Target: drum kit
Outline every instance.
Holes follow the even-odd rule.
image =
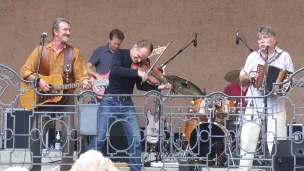
[[[206,98],[195,98],[191,101],[192,107],[188,111],[187,119],[183,138],[188,143],[187,147],[190,152],[189,156],[197,157],[206,162],[216,164],[219,162],[227,162],[227,154],[231,154],[232,145],[233,144],[236,130],[229,130],[223,125],[225,121],[234,121],[232,122],[225,122],[228,124],[237,124],[235,123],[238,105],[235,100],[224,97],[216,99]],[[191,82],[181,77],[172,75],[165,76],[168,82],[172,84],[172,88],[177,92],[184,95],[200,95],[204,96],[206,92],[202,92],[201,89]],[[232,83],[238,83],[240,70],[232,70],[225,75],[225,80]]]

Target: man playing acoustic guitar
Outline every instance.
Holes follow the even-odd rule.
[[[89,89],[92,87],[89,83],[88,76],[83,57],[80,51],[76,48],[67,44],[70,34],[70,28],[69,21],[63,18],[57,18],[54,22],[52,27],[53,37],[53,41],[48,44],[43,48],[40,66],[39,69],[39,87],[42,91],[51,93],[50,90],[51,88],[50,83],[43,79],[43,76],[61,75],[68,85],[73,85],[70,83],[80,82],[83,89]],[[62,156],[68,156],[62,158],[62,165],[60,170],[63,171],[69,170],[73,161],[72,157],[74,149],[74,141],[70,139],[70,136],[67,136],[74,127],[74,107],[69,106],[61,107],[51,106],[53,107],[39,107],[36,111],[45,111],[45,113],[36,113],[32,120],[32,129],[36,129],[45,134],[49,127],[50,123],[49,121],[51,117],[47,114],[50,112],[52,113],[56,112],[66,115],[61,115],[60,117],[62,121]],[[37,65],[39,58],[39,53],[41,49],[41,45],[34,49],[21,69],[20,74],[23,79],[30,80],[34,80],[36,75]],[[40,142],[41,138],[38,131],[32,131],[30,148],[33,153],[33,166],[30,170],[41,171],[41,156]],[[66,105],[74,105],[74,96],[68,96],[66,100],[59,104]],[[72,86],[68,86],[67,94],[73,94],[75,87],[71,88]],[[72,139],[76,137],[71,134]],[[45,148],[43,144],[41,148]],[[68,164],[70,165],[63,165]]]

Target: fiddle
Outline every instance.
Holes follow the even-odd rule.
[[[131,69],[138,69],[138,70],[146,72],[148,75],[148,77],[147,82],[152,85],[159,85],[165,83],[162,72],[160,70],[153,68],[150,67],[150,62],[146,60],[138,63],[132,63],[131,65]]]
[[[171,40],[160,54],[152,66],[150,66],[150,59],[148,58],[145,60],[138,63],[134,63],[134,61],[131,65],[131,69],[138,69],[138,70],[146,72],[148,75],[148,77],[147,82],[152,85],[157,85],[164,84],[165,82],[163,78],[162,79],[163,75],[162,72],[159,70],[152,67],[154,67],[156,63],[160,58],[167,48],[171,43],[172,42]],[[153,52],[152,53],[153,55]]]

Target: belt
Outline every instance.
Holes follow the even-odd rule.
[[[111,98],[118,101],[122,102],[131,100],[131,97],[127,96],[108,96],[108,98]]]

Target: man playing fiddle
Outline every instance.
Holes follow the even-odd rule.
[[[136,84],[138,90],[146,91],[153,90],[160,90],[171,89],[172,85],[168,83],[161,85],[151,85],[146,82],[148,78],[148,74],[144,71],[137,69],[131,69],[132,62],[133,63],[137,64],[145,61],[151,53],[153,49],[153,46],[149,40],[140,40],[134,45],[132,49],[117,49],[114,54],[109,79],[109,86],[105,89],[105,94],[133,94],[134,85]],[[127,122],[121,122],[128,140],[129,148],[129,154],[133,154],[130,160],[130,171],[141,171],[141,137],[139,120],[134,107],[134,104],[130,96],[104,96],[101,101],[101,109],[99,135],[92,138],[89,144],[88,149],[94,149],[97,145],[97,150],[101,149],[104,144],[107,130],[113,121],[109,117],[112,113],[117,118],[125,120]]]

